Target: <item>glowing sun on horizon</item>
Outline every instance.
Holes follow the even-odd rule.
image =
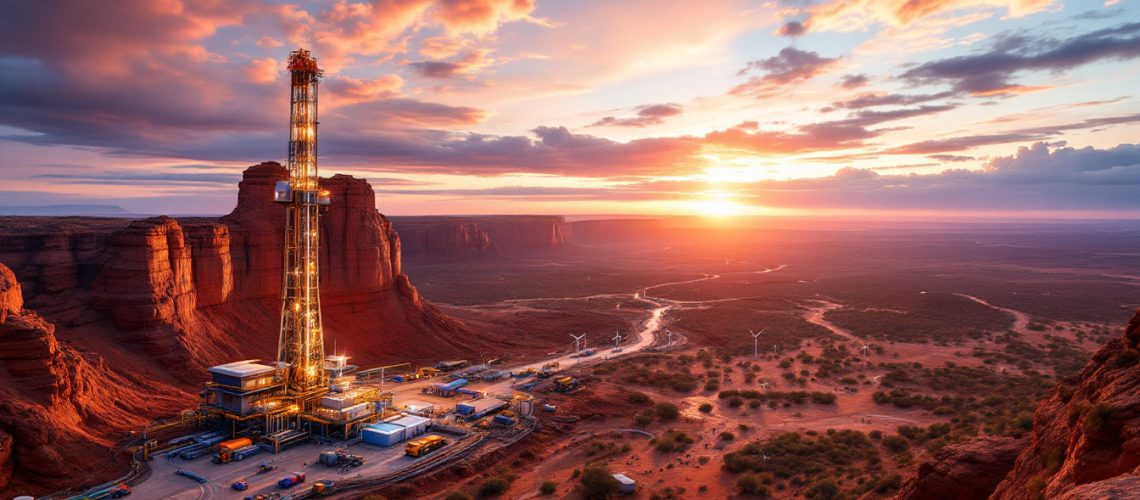
[[[724,193],[711,193],[704,199],[688,201],[688,207],[691,212],[708,217],[728,217],[740,215],[744,213],[747,208],[732,200],[731,196]]]

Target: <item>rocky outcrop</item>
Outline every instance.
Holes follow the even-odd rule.
[[[1030,444],[1018,457],[1013,470],[994,492],[994,498],[1058,497],[1072,493],[1082,486],[1129,474],[1140,465],[1140,310],[1121,338],[1111,341],[1099,350],[1077,376],[1058,385],[1036,409]]]
[[[0,490],[39,493],[83,481],[105,480],[122,473],[124,464],[106,460],[64,460],[68,456],[103,457],[126,429],[136,428],[150,418],[174,413],[193,404],[208,366],[237,359],[272,358],[276,353],[283,258],[285,208],[272,202],[272,187],[288,173],[277,163],[264,163],[245,169],[235,210],[222,218],[152,218],[140,220],[32,217],[0,217],[0,261],[13,267],[0,266],[0,479],[10,475],[18,489]],[[365,180],[341,175],[321,180],[333,202],[321,218],[321,289],[326,341],[365,365],[395,360],[445,358],[462,352],[467,327],[445,315],[421,295],[402,272],[400,240],[388,219],[376,211],[374,191]]]
[[[420,260],[457,260],[504,255],[520,255],[533,252],[557,250],[572,242],[573,232],[571,225],[559,216],[432,216],[428,217],[393,217],[392,221],[404,244],[404,253],[408,258]]]
[[[667,235],[662,221],[658,219],[596,219],[575,221],[571,223],[575,242],[593,244],[632,241],[640,241],[656,239]]]
[[[1008,437],[986,437],[947,446],[932,459],[920,465],[915,475],[901,490],[898,498],[910,500],[986,500],[1012,468],[1019,453],[1025,446],[1025,440]]]
[[[64,457],[86,456],[111,458],[109,436],[143,425],[149,417],[170,412],[191,402],[193,397],[159,383],[144,384],[114,373],[97,356],[89,358],[58,341],[55,326],[12,299],[21,293],[12,273],[6,266],[0,265],[0,311],[4,312],[0,321],[0,492],[41,492],[65,486],[90,475],[105,474],[123,466],[122,459],[69,460]]]

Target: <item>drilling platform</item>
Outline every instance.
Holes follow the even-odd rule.
[[[318,172],[317,132],[318,122],[318,85],[323,72],[309,50],[299,49],[290,53],[287,66],[290,73],[290,116],[287,166],[288,178],[275,184],[273,201],[285,206],[284,269],[282,280],[281,309],[277,360],[272,366],[253,360],[238,361],[209,368],[211,379],[207,384],[201,409],[213,426],[234,436],[241,434],[266,439],[276,450],[314,435],[347,439],[354,437],[362,427],[391,415],[392,394],[367,384],[354,385],[354,377],[348,375],[356,370],[343,355],[326,356],[319,294],[320,274],[319,253],[321,212],[330,205],[329,192],[321,188]]]

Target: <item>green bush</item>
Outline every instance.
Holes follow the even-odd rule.
[[[676,405],[666,402],[656,404],[655,408],[655,412],[658,418],[664,421],[668,421],[675,420],[679,415],[679,411]]]
[[[649,410],[644,410],[637,413],[634,418],[634,425],[637,427],[645,427],[653,422],[653,412]]]
[[[551,495],[555,493],[557,489],[558,483],[552,480],[546,480],[542,482],[539,492],[543,495]]]
[[[657,451],[663,453],[676,452],[682,451],[695,441],[683,431],[669,430],[657,439],[656,446]]]
[[[1111,433],[1111,421],[1114,412],[1111,407],[1103,403],[1098,403],[1089,408],[1085,414],[1081,424],[1082,430],[1088,435],[1104,437]]]
[[[741,495],[748,496],[755,496],[763,498],[771,497],[768,487],[762,483],[760,476],[754,473],[746,473],[738,477],[736,483],[737,490]]]
[[[713,410],[713,406],[709,403],[702,403],[698,408],[700,412],[705,413],[709,413]]]
[[[834,482],[829,479],[825,479],[814,484],[806,493],[806,498],[813,500],[832,500],[840,497],[840,489]]]
[[[586,500],[602,500],[610,498],[617,494],[620,490],[620,485],[612,476],[611,471],[604,465],[593,465],[586,468],[580,475],[580,480],[582,487],[582,498]]]
[[[905,451],[909,445],[906,439],[897,435],[883,437],[882,442],[886,449],[894,453],[899,453]]]
[[[724,431],[719,434],[718,438],[723,441],[732,441],[735,439],[735,435],[731,432],[727,431]]]
[[[500,496],[509,489],[511,482],[507,477],[493,477],[483,482],[478,491],[478,496],[481,498],[488,498]]]
[[[647,394],[639,392],[632,392],[627,395],[627,401],[634,404],[643,406],[651,403],[652,401],[650,397]]]

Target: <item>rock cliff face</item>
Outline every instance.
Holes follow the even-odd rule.
[[[1139,309],[1121,338],[1108,343],[1098,351],[1078,375],[1057,385],[1036,409],[1032,433],[1026,442],[995,438],[982,438],[949,447],[931,461],[921,465],[917,473],[903,488],[901,497],[906,498],[1077,499],[1134,499],[1140,490],[1140,313]]]
[[[910,500],[986,500],[1013,466],[1018,454],[1025,445],[1025,440],[1006,437],[984,437],[964,443],[947,446],[930,461],[921,464],[913,479],[907,483],[900,493],[899,498]]]
[[[1091,498],[1107,498],[1099,495],[1083,496],[1088,493],[1126,483],[1135,485],[1140,461],[1140,337],[1140,310],[1130,323],[1124,336],[1107,344],[1093,356],[1088,365],[1075,377],[1058,385],[1036,411],[1030,444],[1019,455],[1012,471],[993,493],[996,498],[1054,497]]]
[[[76,461],[60,459],[76,446],[89,446],[87,457],[110,456],[109,449],[126,428],[192,405],[209,366],[238,359],[275,357],[283,266],[284,208],[272,202],[273,184],[286,176],[286,170],[277,163],[264,163],[245,170],[236,207],[231,214],[217,219],[157,217],[143,220],[32,217],[0,218],[0,289],[0,479],[14,474],[13,484],[43,483],[20,492],[41,493],[60,485],[111,477],[122,472],[122,464],[109,464],[106,470],[76,467]],[[326,340],[364,365],[411,358],[436,359],[460,354],[466,326],[446,316],[420,295],[402,271],[400,240],[388,219],[376,211],[373,191],[365,180],[339,175],[321,181],[331,194],[332,204],[321,219],[321,288]]]
[[[56,340],[56,327],[33,311],[23,308],[20,288],[13,273],[5,266],[0,265],[0,491],[38,492],[63,487],[85,476],[113,473],[125,465],[115,460],[73,460],[66,458],[86,454],[101,455],[113,444],[109,436],[121,435],[127,429],[138,429],[147,422],[143,414],[150,412],[172,412],[192,402],[193,397],[160,383],[146,383],[117,374],[97,355],[85,356]]]
[[[403,242],[405,257],[420,260],[457,260],[504,255],[518,255],[530,252],[556,250],[570,244],[573,237],[572,226],[559,216],[499,216],[455,217],[441,216],[437,217],[393,217],[392,221]]]

